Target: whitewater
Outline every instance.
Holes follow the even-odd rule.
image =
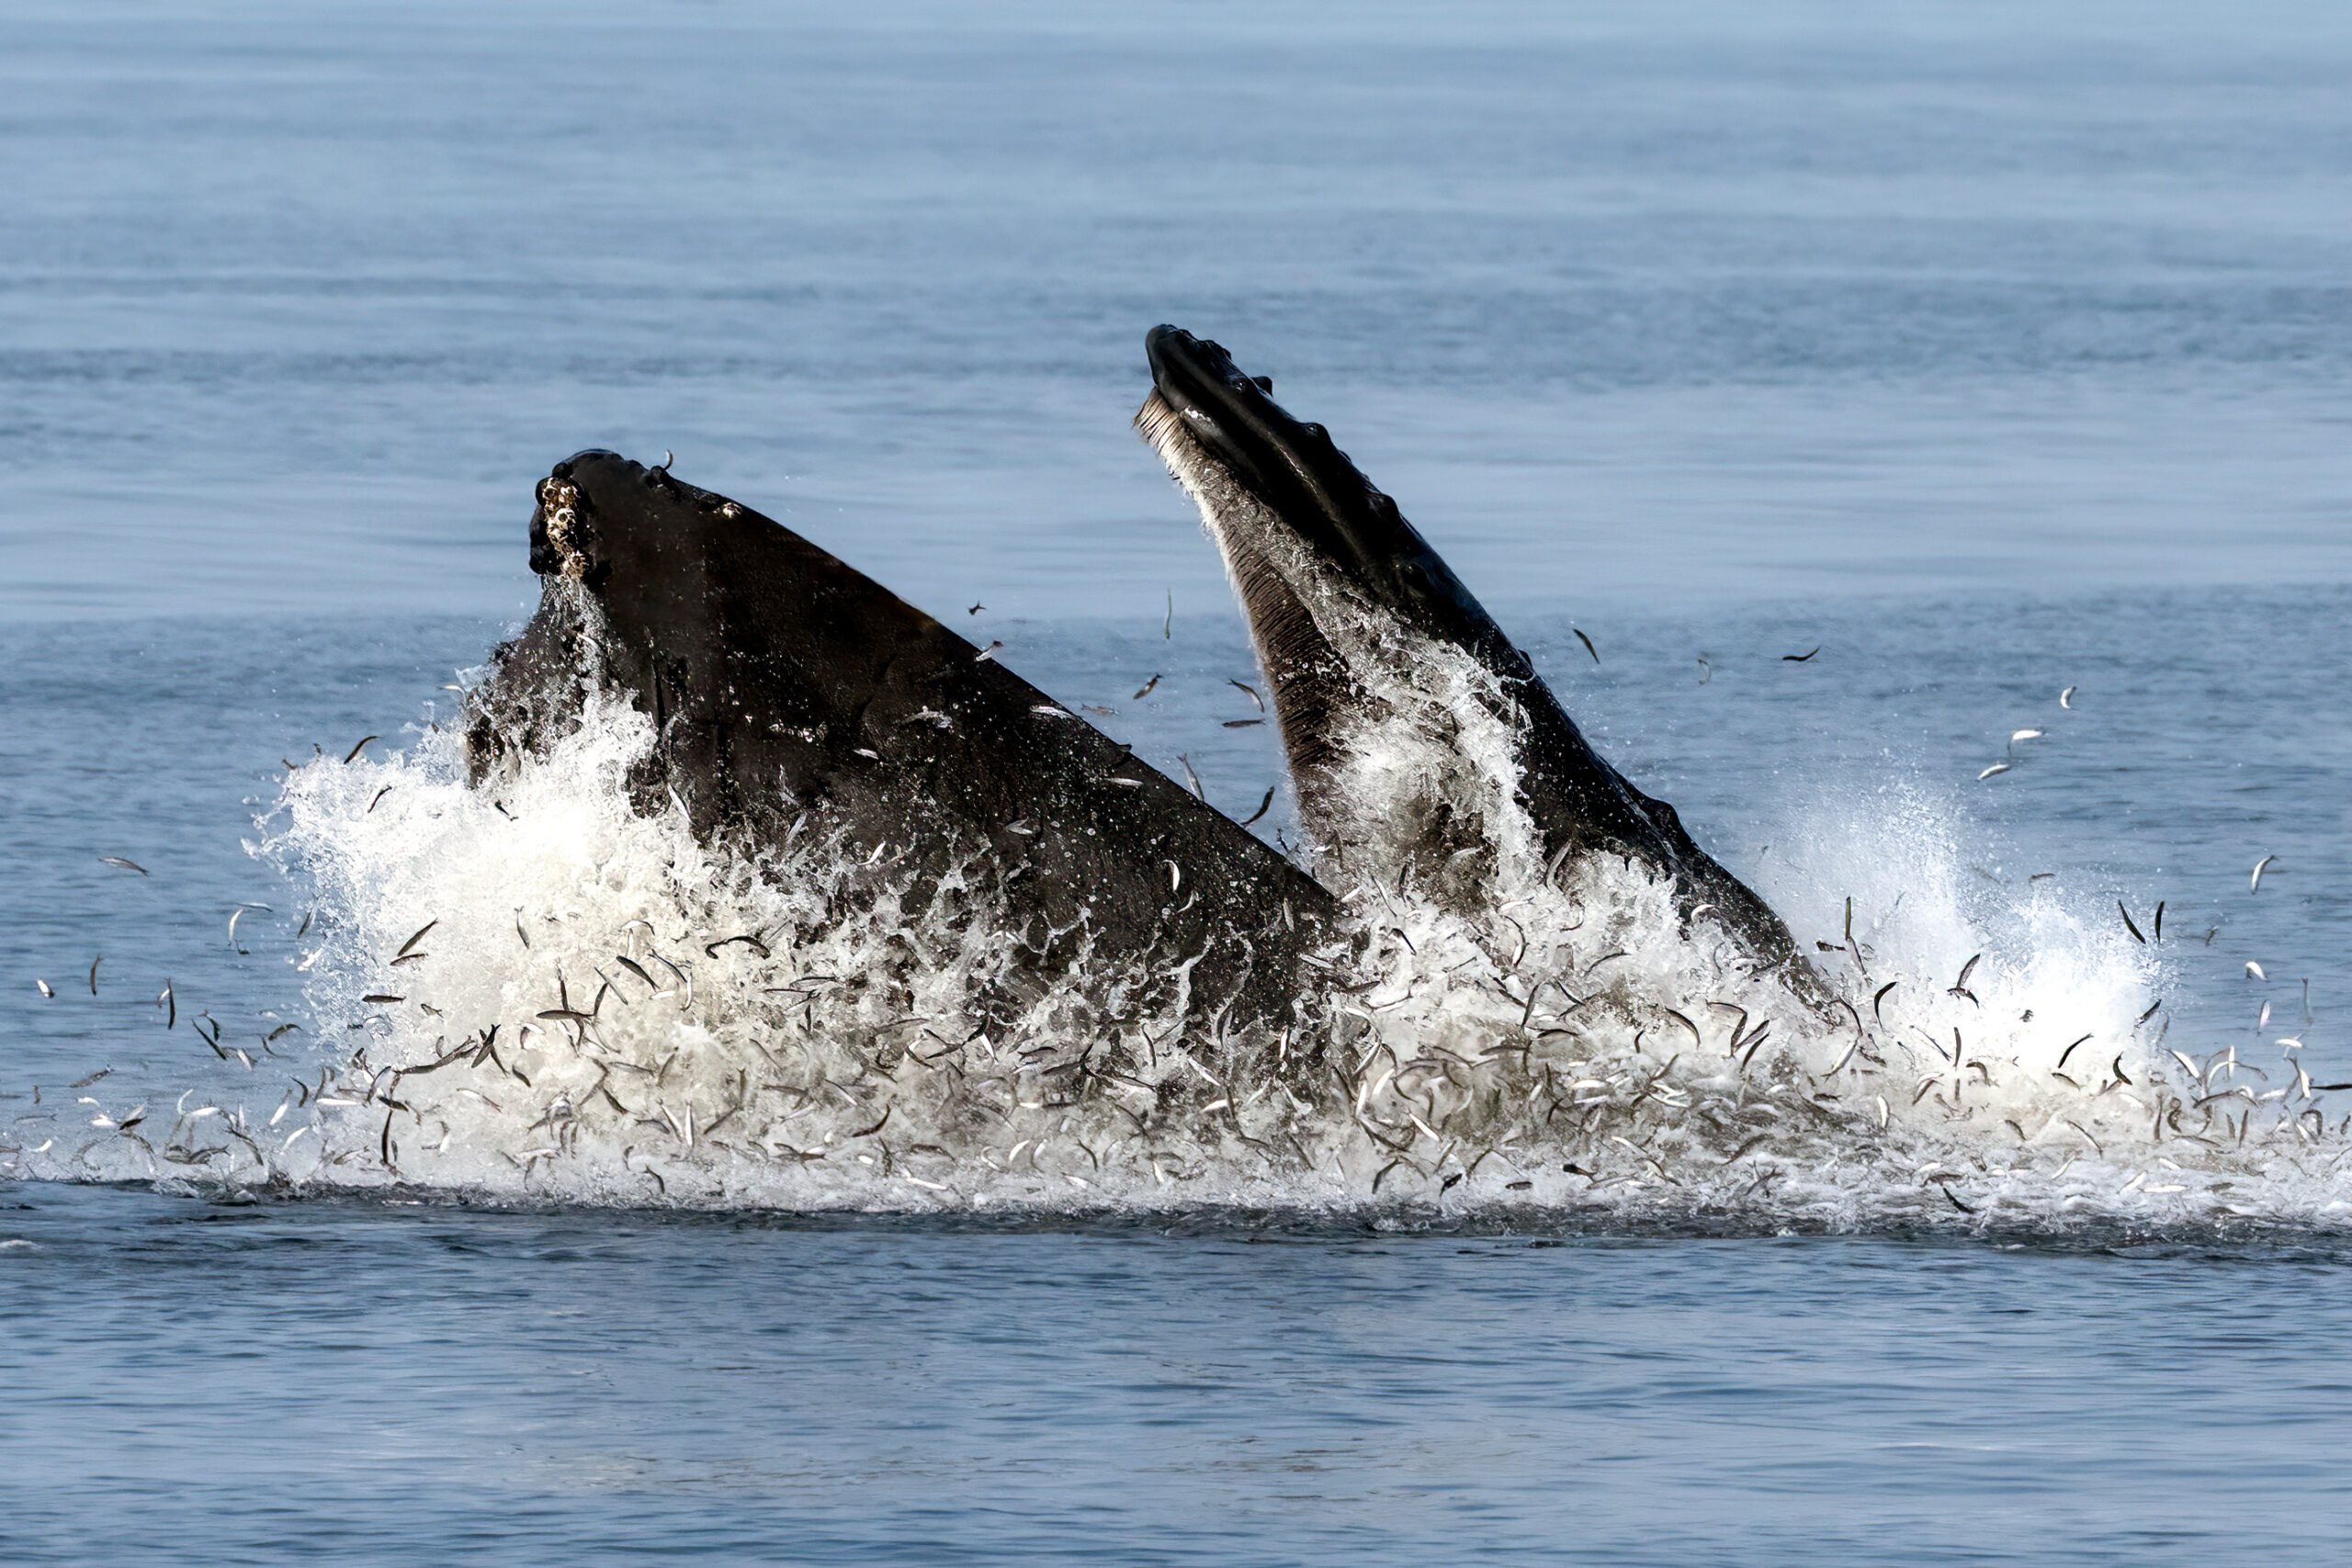
[[[756,859],[698,842],[678,808],[639,816],[625,782],[655,741],[650,719],[609,696],[548,752],[475,786],[458,736],[436,724],[291,768],[250,850],[281,868],[304,912],[287,961],[304,977],[311,1042],[254,1073],[275,1100],[86,1096],[90,1134],[11,1156],[19,1174],[247,1185],[285,1191],[405,1189],[507,1201],[807,1210],[1071,1213],[1222,1208],[1828,1229],[2191,1229],[2235,1220],[2326,1227],[2340,1224],[2346,1116],[2289,1054],[2171,1043],[2159,937],[2036,879],[2006,900],[1970,888],[1966,819],[1915,787],[1819,807],[1783,840],[1805,883],[1775,888],[1839,998],[1825,1018],[1749,974],[1703,919],[1682,927],[1667,889],[1613,858],[1546,869],[1528,831],[1505,832],[1489,908],[1395,892],[1394,860],[1357,852],[1336,938],[1310,964],[1327,984],[1295,1027],[1253,1029],[1125,1008],[1137,985],[1079,966],[1007,1026],[978,1006],[1013,948],[970,876],[951,876],[913,900],[886,863],[812,832]],[[1466,721],[1417,742],[1472,759],[1491,817],[1513,815],[1502,727]],[[1433,761],[1394,736],[1359,768],[1368,822],[1399,821],[1397,780],[1426,781]],[[1462,690],[1440,690],[1432,711],[1482,714]]]

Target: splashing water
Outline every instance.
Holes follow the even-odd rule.
[[[1833,1226],[2335,1222],[2345,1137],[2306,1077],[2275,1084],[2230,1051],[2202,1060],[2163,1050],[2162,972],[2147,952],[2038,886],[2018,901],[1970,884],[1951,808],[1913,794],[1812,814],[1780,859],[1774,903],[1808,932],[1842,998],[1826,1020],[1801,1009],[1703,920],[1683,929],[1669,887],[1605,858],[1544,875],[1506,789],[1486,787],[1498,855],[1482,905],[1423,897],[1366,875],[1344,885],[1341,938],[1309,961],[1323,987],[1292,1029],[1257,1031],[1133,1010],[1140,981],[1082,966],[1012,1017],[989,1001],[1015,949],[976,876],[949,876],[915,897],[886,861],[804,835],[755,865],[696,840],[680,810],[632,811],[626,780],[655,739],[644,716],[602,696],[576,730],[494,784],[470,785],[458,740],[435,729],[405,754],[315,761],[289,775],[259,852],[314,886],[321,914],[299,957],[317,1019],[362,1043],[325,1058],[266,1118],[234,1107],[110,1139],[85,1169],[136,1178],[172,1165],[209,1180],[332,1188],[426,1187],[514,1200],[804,1209],[1445,1208],[1644,1222]],[[1368,809],[1430,784],[1430,762],[1392,734],[1349,779]],[[1471,716],[1433,742],[1494,773],[1508,737]]]

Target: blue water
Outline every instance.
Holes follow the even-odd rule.
[[[308,891],[245,850],[289,760],[413,735],[536,596],[522,548],[532,479],[572,448],[608,444],[769,511],[932,609],[1007,643],[1007,662],[1245,815],[1280,769],[1268,729],[1226,729],[1249,659],[1212,551],[1125,421],[1142,394],[1141,333],[1163,319],[1219,338],[1358,457],[1525,641],[1600,745],[1815,937],[1847,894],[1897,895],[1819,843],[1928,801],[1993,920],[2041,872],[2088,918],[2165,902],[2167,1043],[2281,1070],[2290,1033],[2314,1078],[2350,1078],[2344,626],[2351,611],[2351,24],[2318,6],[1655,7],[1605,17],[1498,7],[1307,9],[1203,2],[1144,11],[541,6],[15,6],[0,18],[0,1145],[96,1141],[74,1100],[277,1094],[334,1049],[293,964]],[[2340,1562],[2346,1264],[2341,1235],[2253,1212],[2180,1230],[2123,1218],[1866,1226],[1618,1224],[1607,1213],[1069,1215],[1028,1222],[621,1211],[36,1181],[0,1190],[1,1558],[38,1562],[522,1560],[1807,1562]],[[202,1011],[257,1063],[224,1062],[187,1032]]]
[[[213,1561],[590,1558],[594,1561],[1290,1562],[1403,1558],[1668,1564],[1838,1559],[1904,1562],[2324,1561],[2347,1491],[2331,1450],[2346,1380],[2325,1348],[2346,1332],[2340,1251],[2064,1253],[1855,1240],[1605,1241],[1118,1226],[1000,1232],[966,1226],[294,1206],[220,1209],[71,1189],[33,1194],[5,1228],[41,1245],[12,1258],[6,1322],[13,1363],[61,1393],[12,1415],[8,1537],[13,1562]]]

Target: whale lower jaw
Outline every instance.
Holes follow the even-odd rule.
[[[1273,697],[1306,824],[1324,857],[1322,877],[1335,886],[1367,875],[1391,887],[1408,882],[1454,908],[1498,905],[1575,863],[1610,859],[1672,885],[1685,922],[1706,919],[1815,1008],[1828,1006],[1828,991],[1774,911],[1690,840],[1669,804],[1645,795],[1592,750],[1527,660],[1423,538],[1316,425],[1299,423],[1270,398],[1267,382],[1242,375],[1221,347],[1164,326],[1146,340],[1156,382],[1134,423],[1191,499],[1224,558]]]
[[[1135,422],[1196,505],[1238,594],[1282,737],[1319,879],[1339,890],[1359,882],[1413,886],[1458,912],[1470,913],[1506,896],[1497,878],[1536,853],[1532,827],[1510,788],[1512,734],[1498,716],[1510,701],[1477,661],[1397,622],[1316,555],[1193,435],[1156,390]]]
[[[1159,391],[1154,390],[1133,422],[1198,508],[1204,530],[1216,547],[1237,597],[1268,690],[1300,803],[1303,827],[1317,842],[1337,842],[1336,805],[1324,799],[1331,770],[1343,754],[1332,721],[1357,701],[1346,660],[1334,649],[1309,605],[1283,568],[1269,550],[1286,539],[1272,511],[1238,482],[1189,434]]]

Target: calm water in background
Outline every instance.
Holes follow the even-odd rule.
[[[1871,817],[1895,791],[1942,802],[1991,897],[2045,870],[2089,906],[2167,900],[2177,1040],[2277,1064],[2256,1008],[2306,1033],[2313,1075],[2352,1077],[2346,941],[2346,370],[2352,370],[2352,26],[2316,7],[1651,9],[1626,22],[1491,7],[1446,15],[1186,5],[1126,14],[667,9],[13,8],[0,21],[0,646],[1,1111],[102,1067],[172,1093],[220,1066],[150,1005],[164,980],[241,1036],[307,1017],[285,953],[299,896],[241,849],[286,757],[413,724],[533,597],[521,545],[531,479],[576,446],[612,445],[767,509],[933,610],[1005,639],[1016,667],[1163,763],[1189,755],[1219,804],[1246,814],[1277,767],[1265,730],[1225,730],[1248,660],[1211,552],[1126,424],[1154,321],[1215,334],[1349,447],[1530,645],[1604,748],[1804,922],[1841,892],[1785,855],[1803,824]],[[1276,1223],[1033,1228],[269,1203],[19,1183],[0,1213],[0,1556],[35,1562],[708,1556],[800,1561],[1514,1559],[1682,1562],[2336,1561],[2346,1541],[2346,1258],[2328,1237],[2109,1238],[2007,1250],[1988,1240],[1397,1235]],[[2028,725],[2025,765],[1974,782]]]

